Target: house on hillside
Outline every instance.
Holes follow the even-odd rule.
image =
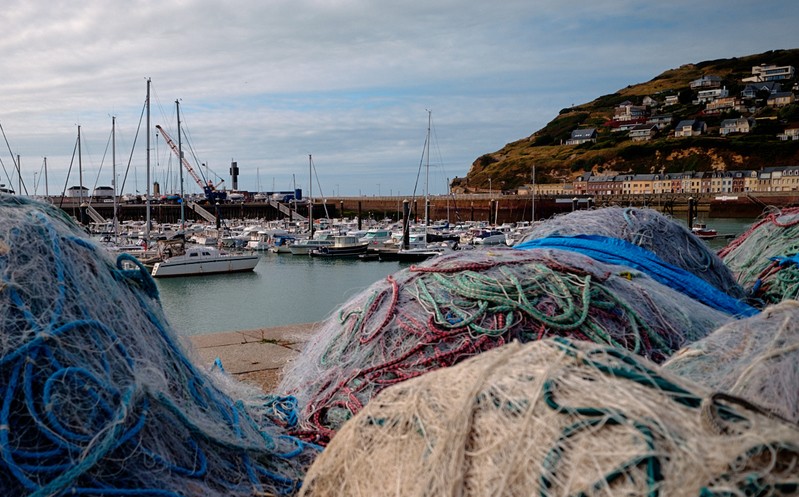
[[[722,83],[722,78],[718,76],[712,75],[705,75],[700,78],[692,81],[691,81],[689,85],[691,89],[721,88]]]
[[[772,81],[767,82],[751,83],[746,85],[746,87],[741,91],[741,95],[743,98],[752,99],[756,98],[758,92],[762,91],[771,94],[781,91],[781,83]]]
[[[583,129],[577,129],[572,131],[570,139],[566,140],[566,145],[578,145],[583,143],[594,142],[595,144],[597,137],[597,132],[595,128],[585,128]]]
[[[780,80],[793,79],[795,74],[795,70],[793,66],[781,66],[761,64],[760,66],[754,66],[752,69],[752,76],[741,80],[744,82],[752,82],[775,81]]]
[[[653,98],[649,96],[645,96],[642,100],[642,104],[645,106],[653,108],[657,107],[661,104],[658,101]]]
[[[644,105],[634,105],[631,101],[626,101],[614,108],[614,121],[632,121],[645,118],[649,115],[648,107]]]
[[[657,133],[659,129],[657,125],[648,123],[646,124],[639,124],[632,128],[629,132],[629,136],[632,141],[647,141],[652,139]]]
[[[752,120],[747,118],[730,119],[726,119],[721,122],[719,133],[723,136],[733,133],[749,133],[754,124]]]
[[[679,99],[678,95],[670,95],[665,97],[664,106],[667,106],[676,105],[679,103]]]
[[[746,106],[742,102],[742,101],[734,97],[723,97],[708,103],[705,108],[705,114],[718,114],[727,110],[735,110],[741,112],[746,111]]]
[[[690,120],[686,120],[680,121],[675,129],[674,136],[677,137],[686,137],[702,135],[706,131],[707,127],[705,122],[694,119]]]
[[[704,90],[700,90],[697,95],[697,99],[693,102],[696,104],[708,103],[720,98],[724,98],[729,96],[729,91],[725,88],[717,88]]]
[[[652,116],[647,119],[646,124],[654,124],[660,129],[664,129],[669,128],[673,125],[674,117],[670,114],[666,114],[662,115],[658,115]]]
[[[780,92],[774,93],[769,96],[767,100],[766,105],[770,107],[782,107],[791,104],[795,102],[795,97],[792,91],[786,92]]]

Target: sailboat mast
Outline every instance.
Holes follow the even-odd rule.
[[[48,199],[49,202],[49,198],[48,179],[47,162],[46,157],[44,157],[44,165],[45,185],[45,195]]]
[[[427,244],[427,230],[429,223],[429,168],[430,143],[431,133],[431,110],[428,109],[428,124],[426,142],[426,148],[425,152],[426,156],[426,169],[425,192],[425,211],[424,234],[424,243]]]
[[[308,203],[309,207],[309,226],[311,238],[313,238],[314,231],[313,220],[313,208],[312,185],[312,156],[313,155],[309,154],[309,199]]]
[[[182,232],[185,232],[185,208],[183,199],[184,197],[184,186],[182,162],[183,158],[182,145],[180,113],[179,108],[179,100],[176,99],[175,104],[176,104],[178,145],[179,158],[178,161],[178,167],[180,174],[180,208],[181,222],[180,226]]]
[[[78,155],[79,177],[79,205],[83,205],[83,187],[82,164],[81,141],[81,136],[80,130],[82,126],[78,125]]]
[[[115,152],[116,148],[115,141],[115,116],[112,116],[112,176],[113,198],[113,218],[114,241],[117,242],[118,232],[118,198],[117,193],[116,170],[116,161]]]
[[[150,132],[151,128],[150,103],[150,87],[151,81],[149,77],[147,80],[146,107],[146,178],[146,214],[145,219],[146,223],[145,230],[145,243],[149,246],[150,234],[151,215],[150,210],[151,203],[150,194]]]
[[[532,180],[531,197],[532,201],[531,214],[531,224],[535,222],[535,169],[535,165],[533,165],[532,174]]]

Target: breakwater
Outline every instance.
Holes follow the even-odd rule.
[[[429,220],[447,219],[452,223],[471,221],[484,221],[496,224],[534,219],[545,219],[557,214],[595,207],[615,206],[648,207],[675,217],[687,217],[690,198],[694,200],[698,215],[706,217],[754,218],[758,216],[769,206],[784,208],[799,205],[799,192],[762,192],[755,194],[679,194],[657,195],[577,196],[546,196],[533,199],[529,196],[472,194],[442,195],[430,197]],[[401,219],[404,201],[408,201],[413,218],[424,220],[424,198],[410,199],[393,196],[362,196],[357,197],[331,197],[324,199],[314,199],[312,206],[314,219],[347,217],[363,219]],[[204,205],[205,209],[223,219],[252,219],[275,220],[287,218],[276,208],[267,202],[237,202],[217,205]],[[181,206],[176,203],[155,203],[150,206],[151,220],[164,223],[177,222],[181,217]],[[146,205],[142,203],[118,205],[118,219],[123,220],[146,220]],[[53,198],[52,203],[78,219],[86,219],[76,199]],[[92,203],[93,208],[106,219],[113,218],[113,203]],[[202,221],[200,215],[185,206],[184,215],[189,221]],[[297,205],[296,212],[305,217],[309,215],[309,204]]]

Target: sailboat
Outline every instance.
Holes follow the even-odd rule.
[[[419,262],[449,252],[453,251],[453,247],[445,243],[441,243],[433,245],[428,243],[429,210],[429,170],[430,162],[429,157],[430,151],[432,114],[431,110],[427,110],[428,114],[428,120],[427,133],[423,153],[426,167],[425,184],[425,196],[424,207],[425,211],[423,236],[420,244],[416,246],[410,246],[410,234],[407,225],[410,221],[407,217],[404,221],[403,238],[403,246],[398,249],[382,249],[378,250],[378,258],[382,261],[392,261]],[[407,235],[408,239],[404,239]]]

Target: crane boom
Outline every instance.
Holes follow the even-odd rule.
[[[191,165],[180,153],[177,146],[167,133],[160,125],[154,126],[158,129],[173,152],[198,185],[204,192],[207,200],[212,201],[221,200],[225,200],[226,196],[225,192],[216,191],[216,186],[209,180],[205,184]]]

